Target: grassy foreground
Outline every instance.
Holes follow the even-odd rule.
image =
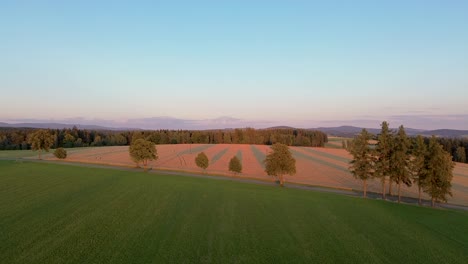
[[[441,210],[300,190],[279,188],[245,183],[124,171],[27,162],[0,161],[0,263],[231,263],[428,263],[464,263],[468,257],[468,212]]]

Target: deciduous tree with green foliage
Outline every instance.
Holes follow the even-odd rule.
[[[400,126],[398,131],[394,138],[393,149],[391,157],[390,166],[391,179],[398,185],[398,202],[402,201],[401,200],[401,182],[408,186],[411,186],[412,182],[411,180],[410,167],[409,152],[410,142],[406,134],[404,127]]]
[[[55,139],[53,135],[47,130],[43,129],[39,130],[37,130],[34,132],[28,135],[28,143],[31,144],[31,148],[36,151],[38,151],[38,154],[40,160],[41,158],[41,154],[42,150],[44,150],[48,152],[50,148],[54,143]]]
[[[264,160],[265,166],[265,172],[269,175],[278,177],[279,182],[281,187],[285,186],[284,185],[284,175],[294,175],[296,172],[296,161],[289,150],[288,146],[280,143],[275,143],[277,144],[272,145],[271,150],[272,150],[266,157],[265,162]]]
[[[242,171],[242,165],[239,159],[237,156],[233,156],[230,160],[229,165],[229,171],[230,171],[234,173],[241,173]]]
[[[427,156],[427,148],[424,139],[421,135],[418,135],[411,150],[410,169],[413,180],[413,182],[417,184],[418,188],[418,202],[421,206],[421,191],[425,183],[426,171],[426,165],[425,161]]]
[[[209,160],[207,156],[203,151],[196,156],[195,161],[196,165],[201,168],[205,171],[208,168],[209,164]]]
[[[436,202],[447,202],[447,195],[452,196],[451,189],[451,181],[453,177],[453,170],[455,165],[450,154],[448,152],[444,151],[442,145],[438,143],[436,138],[434,136],[430,139],[429,143],[426,162],[426,173],[424,181],[423,189],[431,198],[431,205],[434,206]]]
[[[351,164],[350,168],[349,168],[354,177],[363,181],[363,196],[367,198],[367,180],[373,178],[375,173],[375,159],[374,152],[369,146],[369,140],[371,139],[371,135],[367,131],[366,129],[363,129],[359,135],[353,140],[353,144],[351,144],[349,151],[353,158],[350,163]]]
[[[59,147],[61,148],[57,148],[54,152],[54,156],[59,159],[65,159],[67,156],[67,151],[63,148]]]
[[[390,162],[392,153],[393,145],[392,147],[393,140],[393,136],[389,128],[389,124],[385,121],[381,125],[381,133],[379,134],[377,139],[378,141],[375,151],[376,156],[375,177],[380,178],[382,186],[382,198],[385,199],[386,197],[386,192],[385,187],[386,179],[390,174]]]
[[[154,143],[141,138],[139,138],[134,141],[132,141],[132,143],[129,148],[129,152],[130,156],[134,162],[138,165],[140,162],[144,162],[143,163],[145,170],[147,169],[147,162],[153,160],[157,160],[158,158],[157,151],[156,147]]]

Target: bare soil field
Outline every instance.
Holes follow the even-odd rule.
[[[204,151],[211,162],[205,173],[250,178],[271,181],[276,180],[264,172],[263,160],[270,150],[270,146],[260,145],[228,144],[211,145],[207,144],[177,144],[175,145],[157,145],[159,159],[148,163],[149,167],[156,169],[193,172],[199,173],[204,171],[197,167],[194,161],[197,154]],[[338,188],[361,190],[362,182],[353,178],[348,169],[351,157],[345,149],[330,148],[290,147],[296,160],[297,174],[285,177],[287,182]],[[133,167],[137,166],[130,158],[128,152],[128,146],[116,146],[112,147],[101,147],[76,149],[70,149],[66,161]],[[468,205],[468,164],[457,163],[454,172],[452,187],[453,197],[449,198],[449,203]],[[241,174],[235,175],[228,171],[229,160],[236,155],[241,159],[243,170]],[[418,191],[416,186],[408,187],[402,185],[402,196],[417,197]],[[381,192],[381,182],[376,179],[368,182],[368,190],[374,192]],[[54,160],[56,159],[50,154],[44,158]],[[393,194],[397,194],[397,186],[393,185]],[[425,199],[429,198],[424,195]]]

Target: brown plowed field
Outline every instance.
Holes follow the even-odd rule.
[[[205,152],[211,161],[206,173],[233,176],[228,170],[229,160],[235,155],[240,154],[244,172],[235,176],[242,177],[255,178],[263,180],[275,180],[264,172],[263,159],[270,150],[269,146],[259,145],[229,144],[210,145],[206,144],[179,144],[175,145],[157,145],[159,159],[148,163],[150,167],[167,170],[189,171],[198,173],[203,171],[195,165],[194,159],[199,152]],[[290,147],[296,162],[297,175],[285,177],[288,182],[304,184],[361,190],[362,182],[354,178],[348,171],[350,156],[346,149],[324,148]],[[135,163],[130,158],[128,154],[128,146],[117,146],[115,147],[102,147],[75,149],[70,149],[66,161],[103,164],[134,167]],[[456,204],[468,205],[468,164],[456,164],[452,186],[453,197],[448,200]],[[368,191],[381,192],[381,182],[377,179],[368,181]],[[407,196],[417,197],[417,186],[410,187],[402,186],[402,195]],[[397,187],[393,185],[393,193],[397,193]],[[50,155],[46,155],[50,159],[55,159]]]

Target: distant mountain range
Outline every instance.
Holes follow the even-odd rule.
[[[1,122],[0,123],[0,127],[22,128],[31,128],[54,129],[73,128],[75,125],[78,129],[99,130],[117,130],[115,131],[124,130],[129,130],[133,128],[116,128],[108,127],[93,125],[69,124],[55,123],[18,123],[12,124]]]
[[[0,127],[23,128],[47,128],[54,129],[73,128],[75,125],[78,129],[99,130],[108,130],[119,131],[128,130],[149,129],[147,128],[110,127],[94,125],[73,124],[57,123],[17,123],[13,124],[0,122]],[[411,136],[419,135],[428,136],[434,135],[440,137],[468,137],[468,130],[443,129],[431,130],[416,129],[410,128],[405,128],[406,133]],[[323,127],[311,128],[308,130],[318,130],[332,136],[347,137],[352,137],[360,133],[363,127],[347,126],[339,126],[337,127]],[[276,126],[267,128],[268,129],[297,129],[289,126]],[[366,128],[371,134],[378,134],[381,129],[371,128]],[[205,124],[208,128],[210,124],[221,125],[218,123],[229,123],[224,120],[224,122],[206,122]],[[222,128],[212,128],[215,129],[224,129]],[[234,129],[232,128],[223,128],[226,129]],[[165,123],[169,123],[167,120]],[[392,129],[396,131],[396,128]],[[219,121],[219,119],[215,120]]]
[[[468,137],[468,130],[443,129],[431,130],[426,130],[409,128],[405,128],[406,133],[411,136],[420,135],[426,136],[430,136],[434,135],[440,137]],[[310,129],[318,130],[333,136],[348,137],[352,137],[360,133],[362,129],[361,127],[347,126],[341,126],[337,127],[324,127],[312,128]],[[373,133],[371,134],[376,134],[380,133],[380,129],[372,128],[366,128],[368,132]],[[397,130],[397,128],[393,128],[393,130]]]

